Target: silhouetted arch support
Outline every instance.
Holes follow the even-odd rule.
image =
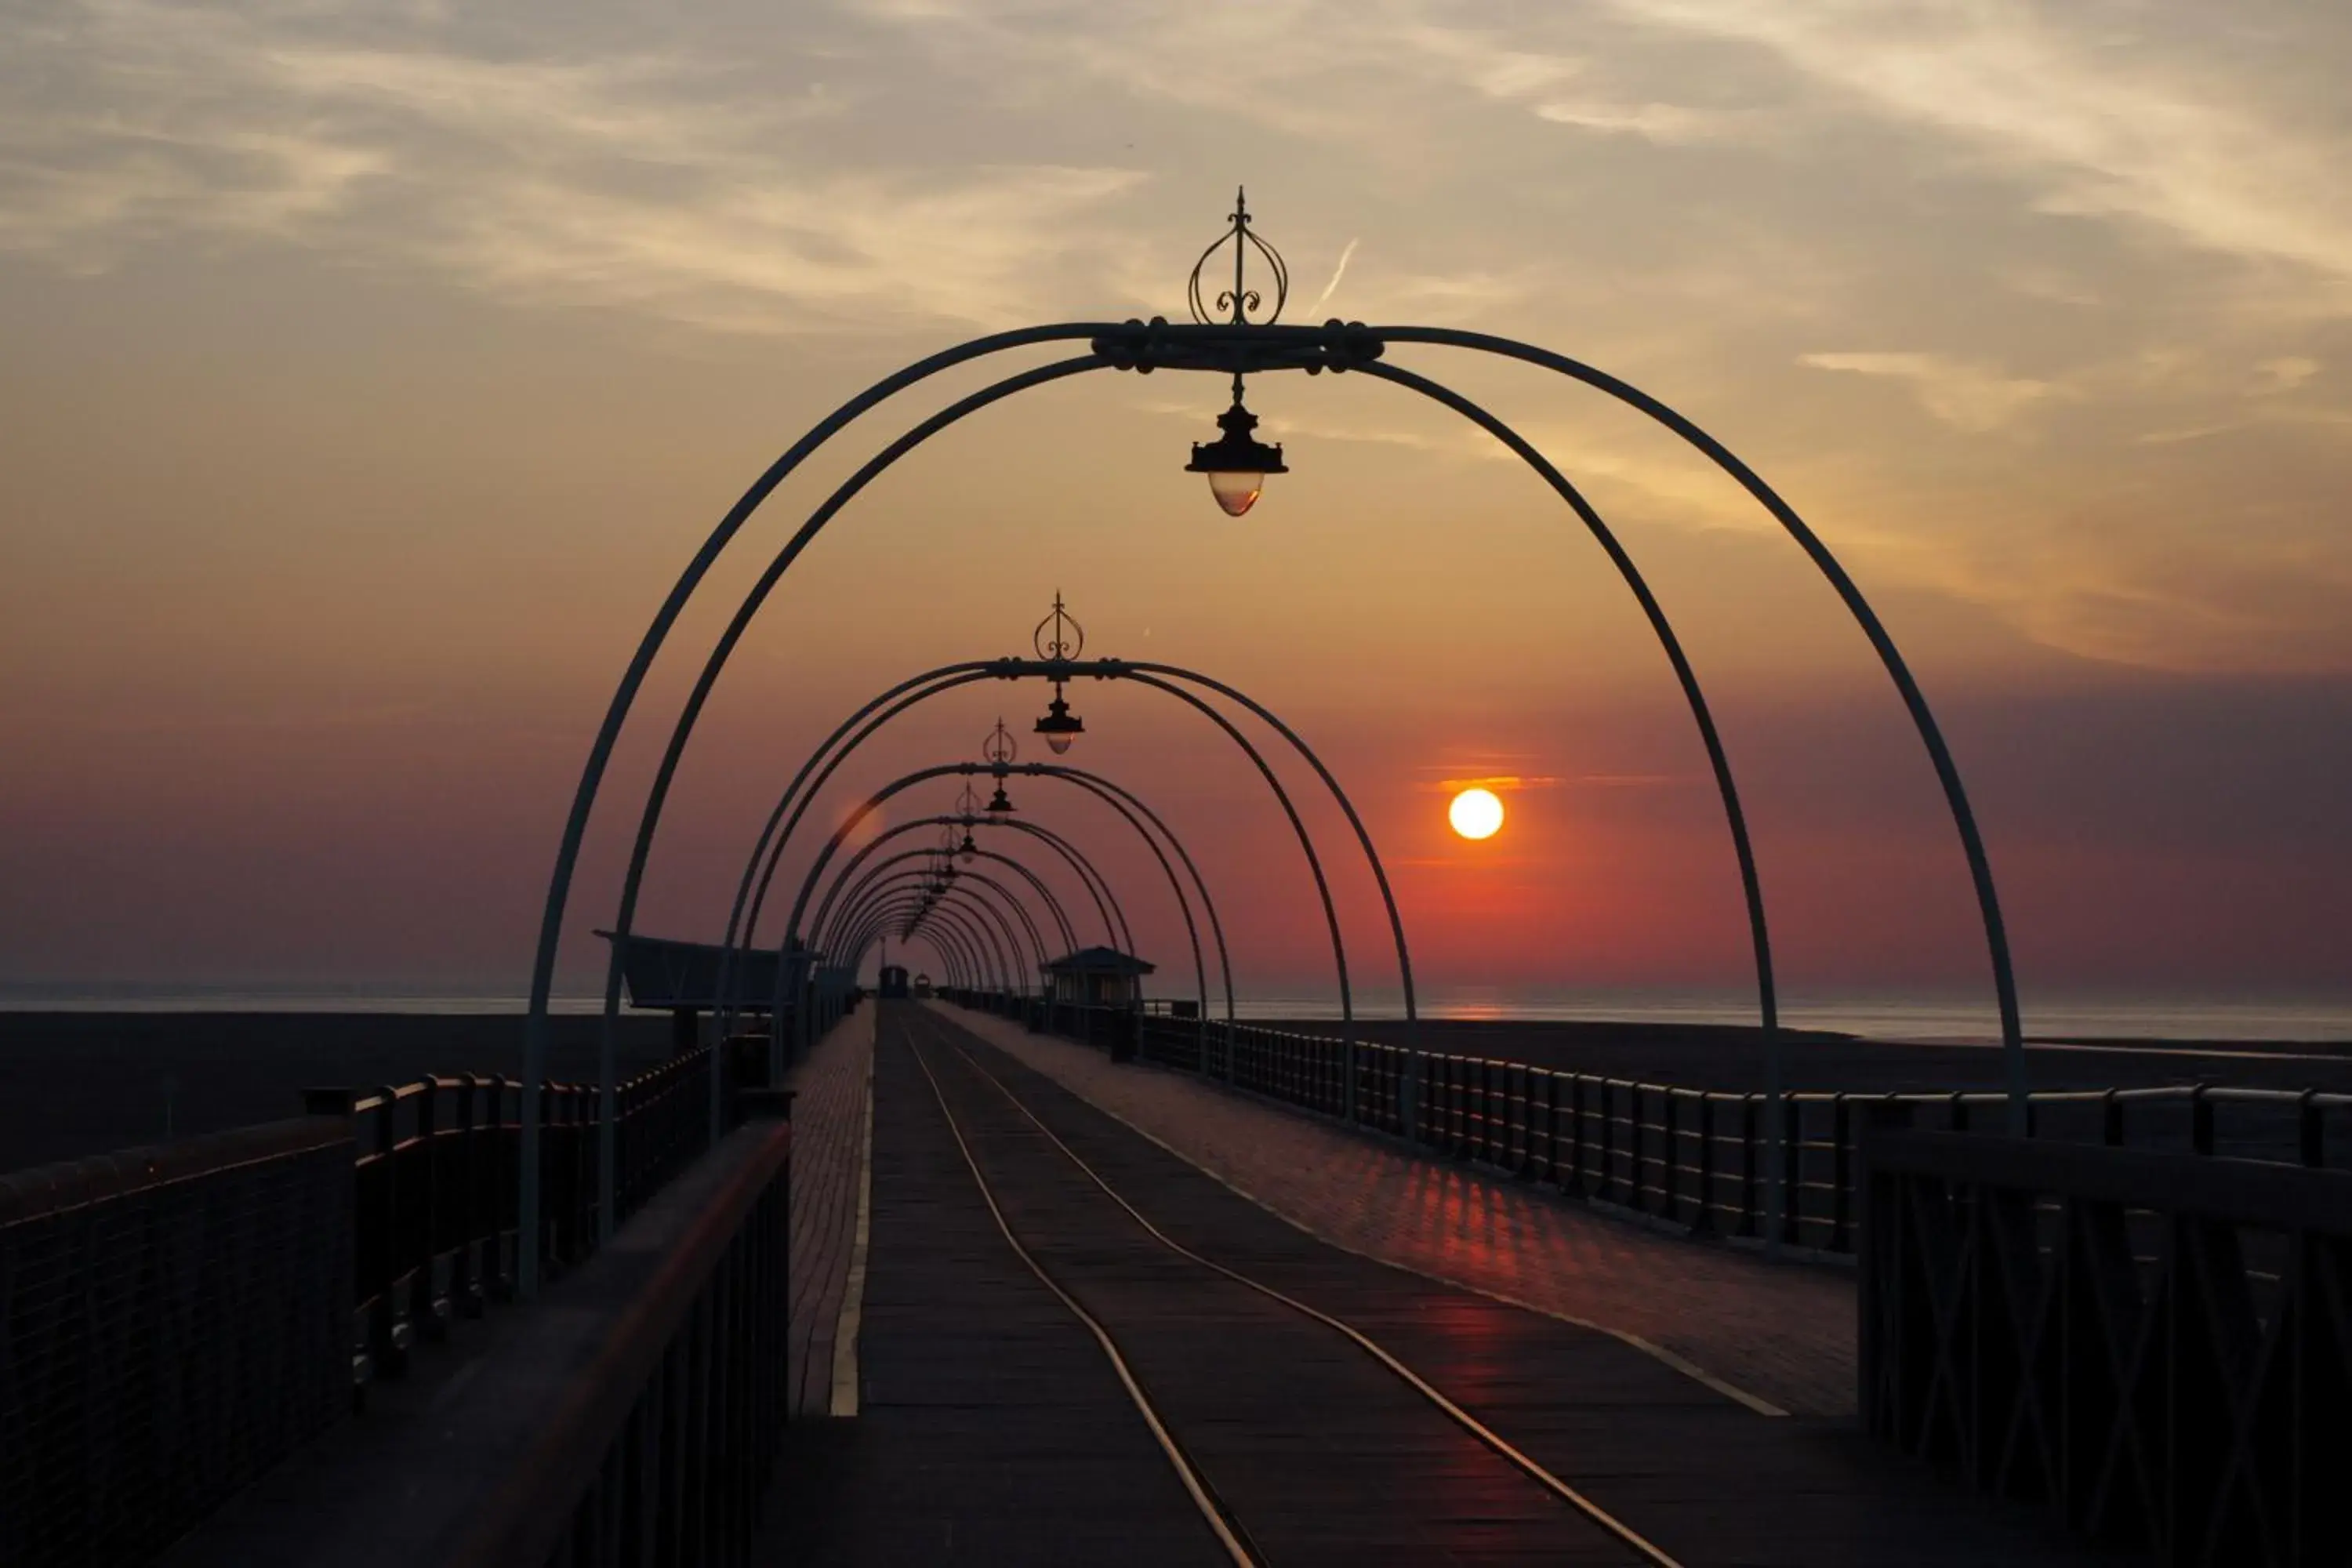
[[[1400,910],[1374,843],[1341,784],[1307,742],[1274,712],[1236,688],[1178,665],[1112,659],[1090,660],[1002,658],[943,665],[900,681],[855,710],[804,760],[765,821],[743,872],[727,925],[724,947],[729,963],[736,947],[754,944],[760,910],[784,849],[815,795],[845,758],[890,721],[920,702],[982,679],[1063,680],[1083,679],[1131,680],[1176,697],[1214,721],[1273,782],[1272,774],[1255,749],[1223,715],[1192,694],[1167,684],[1172,679],[1223,694],[1266,723],[1314,770],[1351,826],[1380,892],[1394,942],[1408,1021],[1417,1018],[1417,1002],[1409,951]],[[1281,784],[1273,783],[1276,798],[1287,805]],[[1123,947],[1132,951],[1131,933]]]
[[[971,980],[974,988],[985,989],[992,974],[1000,984],[1007,964],[993,932],[989,931],[985,921],[969,909],[978,901],[969,894],[935,900],[921,919],[940,922],[965,941],[972,955],[973,967]]]
[[[932,915],[946,919],[967,918],[978,929],[989,952],[993,981],[982,989],[1012,989],[1018,982],[1022,966],[1017,956],[1018,944],[1002,911],[971,888],[959,888],[940,896],[932,905]]]
[[[976,855],[1011,867],[1033,886],[1046,908],[1065,942],[1075,945],[1075,931],[1060,901],[1029,868],[1011,858],[975,848]],[[927,828],[952,824],[960,820],[947,816],[912,819],[885,831],[869,843],[868,848],[877,848],[893,839]],[[813,944],[822,951],[830,952],[825,942],[826,932],[819,931]],[[938,855],[938,849],[924,847],[908,852],[912,855]],[[908,858],[894,855],[890,863]]]
[[[1671,665],[1706,752],[1735,850],[1749,925],[1759,995],[1768,1127],[1778,1131],[1784,1123],[1785,1072],[1779,1030],[1776,985],[1764,899],[1748,830],[1727,755],[1695,672],[1664,611],[1622,544],[1582,493],[1512,427],[1469,398],[1408,371],[1377,363],[1361,367],[1362,373],[1419,392],[1478,425],[1519,457],[1560,496],[1603,550],[1635,598]],[[1776,1135],[1766,1139],[1766,1237],[1778,1246],[1784,1194],[1781,1140]]]
[[[876,791],[829,836],[803,880],[782,939],[782,950],[789,951],[797,943],[809,900],[826,867],[856,827],[878,806],[904,790],[927,780],[942,777],[971,777],[997,771],[991,765],[967,763],[937,765],[903,775]],[[1131,793],[1085,771],[1049,764],[1015,764],[1005,771],[1023,776],[1061,778],[1082,787],[1089,781],[1117,793],[1139,811],[1150,812]],[[1343,942],[1334,921],[1335,964],[1342,989],[1343,1007],[1349,1004]],[[1150,843],[1150,837],[1130,813],[1128,818]],[[814,924],[823,925],[826,910],[820,906]],[[1174,873],[1161,855],[1161,864],[1174,882]],[[1193,943],[1197,971],[1200,961],[1196,936]],[[1222,931],[1218,938],[1222,948]]]
[[[1254,743],[1213,706],[1156,677],[1159,671],[1228,692],[1266,720],[1310,763],[1340,805],[1357,834],[1386,908],[1396,945],[1409,1017],[1416,1014],[1409,954],[1398,910],[1373,843],[1340,785],[1304,741],[1260,705],[1204,676],[1170,665],[1140,667],[1121,659],[1081,662],[1000,659],[946,666],[900,683],[858,710],[804,763],[763,826],[764,848],[757,844],[746,866],[744,888],[739,888],[736,910],[747,909],[739,934],[735,913],[731,913],[721,963],[730,963],[737,945],[750,945],[769,887],[785,849],[819,792],[846,759],[891,720],[929,698],[987,679],[1093,677],[1132,680],[1171,695],[1211,720],[1257,769],[1300,841],[1339,951],[1337,912],[1314,843],[1283,783]],[[1351,989],[1342,975],[1342,1025],[1352,1022]],[[1345,1042],[1351,1065],[1355,1048],[1350,1034]]]
[[[1142,817],[1175,845],[1198,883],[1198,871],[1165,824],[1130,792],[1085,770],[1026,763],[1004,771],[1036,776],[1057,777],[1097,795],[1121,816],[1144,841],[1160,866],[1178,901],[1194,962],[1198,994],[1205,1027],[1207,992],[1198,931],[1183,885]],[[891,837],[909,828],[904,825],[883,833],[855,852],[832,884],[811,923],[817,932],[829,929],[828,910],[845,879]],[[837,835],[804,878],[793,912],[797,921],[841,836]],[[1216,931],[1222,966],[1225,959],[1222,929],[1203,882],[1199,884]],[[962,763],[950,766],[967,776],[979,773],[998,773],[994,765]],[[1229,1023],[1233,1005],[1229,966],[1225,972]],[[868,801],[868,811],[887,795]],[[897,783],[902,786],[919,775],[909,775]],[[957,819],[982,826],[980,818]],[[786,942],[797,940],[797,927]]]
[[[878,905],[861,921],[858,935],[861,942],[869,944],[895,932],[902,942],[910,939],[928,912],[919,893],[903,891],[885,903]]]
[[[617,739],[650,668],[679,615],[716,561],[756,509],[799,465],[861,415],[900,392],[937,374],[982,357],[1026,346],[1092,338],[1103,326],[1065,322],[988,335],[926,357],[877,382],[817,423],[752,484],[714,529],[671,589],[632,657],[591,747],[558,848],[537,945],[524,1033],[525,1061],[520,1110],[521,1142],[518,1289],[524,1297],[535,1295],[539,1283],[540,1102],[546,1061],[548,1009],[566,905],[586,826]],[[600,1100],[602,1180],[604,1215],[611,1215],[613,1098],[609,1083]]]
[[[928,862],[932,851],[917,848],[877,861],[842,895],[828,931],[834,935],[842,934],[841,928],[856,918],[866,905],[896,884],[902,885],[911,879],[929,882],[935,874],[929,863],[907,869],[904,863],[919,858]],[[938,895],[943,898],[968,882],[992,893],[1021,923],[1018,934],[1007,924],[1006,934],[1016,952],[1012,976],[1016,982],[1026,969],[1018,960],[1022,935],[1026,935],[1026,952],[1041,966],[1047,961],[1047,947],[1025,908],[1003,885],[984,874],[967,869],[960,872]],[[834,958],[841,955],[839,952],[821,943],[818,950]],[[845,879],[851,874],[845,868],[841,876]]]
[[[855,713],[802,768],[771,815],[763,833],[773,830],[757,881],[751,884],[742,937],[738,937],[732,916],[722,954],[722,974],[730,967],[735,948],[747,943],[785,848],[822,787],[856,749],[895,717],[929,698],[983,679],[1012,679],[1023,674],[1070,678],[1073,674],[1134,680],[1173,696],[1210,719],[1257,769],[1294,830],[1313,878],[1339,961],[1344,1047],[1350,1084],[1355,1080],[1356,1052],[1352,1034],[1352,996],[1334,901],[1314,843],[1285,785],[1253,742],[1213,706],[1124,660],[1082,662],[1001,659],[945,668],[901,683]],[[1364,849],[1388,910],[1411,1012],[1410,962],[1400,916],[1376,850],[1342,788],[1300,737],[1275,721],[1278,731],[1309,761],[1347,814]],[[1224,977],[1229,1026],[1233,1013],[1231,973],[1221,926],[1203,880],[1180,841],[1154,814],[1151,821],[1179,851],[1210,910]],[[1153,668],[1211,685],[1217,684],[1172,665]],[[762,849],[755,845],[745,873],[761,861]],[[735,905],[743,910],[748,900],[740,888]],[[842,738],[865,715],[870,715],[855,733]],[[1067,770],[1076,778],[1094,777],[1079,770]],[[1243,697],[1255,712],[1266,711]],[[1348,1096],[1351,1117],[1355,1096]]]
[[[547,1007],[563,914],[584,828],[614,744],[655,655],[688,599],[747,517],[783,477],[848,422],[906,387],[954,365],[1018,347],[1087,337],[1089,354],[1005,378],[925,422],[858,471],[858,487],[928,436],[978,406],[1031,385],[1095,368],[1198,370],[1225,374],[1290,369],[1342,371],[1371,364],[1391,342],[1422,342],[1489,353],[1550,368],[1618,398],[1673,431],[1732,476],[1769,511],[1822,570],[1871,641],[1898,689],[1937,769],[1963,841],[1985,922],[2000,1007],[2013,1130],[2022,1131],[2026,1083],[2021,1029],[2008,947],[1984,847],[1947,746],[1920,691],[1885,630],[1843,568],[1787,503],[1730,452],[1679,413],[1622,381],[1551,352],[1497,337],[1437,328],[1373,327],[1334,321],[1319,328],[1244,324],[1183,326],[1155,320],[1108,326],[1052,325],[976,340],[909,365],[844,405],[777,460],[713,531],[657,613],[609,707],[572,802],[543,914],[525,1030],[519,1286],[526,1296],[537,1290],[540,1198],[539,1086],[544,1075]],[[761,595],[832,513],[829,510],[805,523],[762,582]],[[601,1109],[601,1170],[608,1192],[612,1173],[610,1065]],[[642,823],[632,867],[640,867],[656,803]]]
[[[1373,330],[1383,342],[1423,342],[1491,353],[1549,369],[1608,395],[1672,432],[1728,475],[1775,519],[1827,580],[1874,648],[1898,692],[1937,773],[1966,858],[1984,930],[2001,1023],[2008,1094],[2008,1131],[2012,1137],[2028,1135],[2028,1083],[2020,1007],[2004,921],[1985,846],[1956,763],[1924,694],[1883,623],[1842,564],[1786,500],[1723,444],[1677,410],[1630,384],[1563,354],[1499,336],[1438,328],[1385,327]]]

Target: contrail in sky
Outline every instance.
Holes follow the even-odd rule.
[[[1310,316],[1318,314],[1339,284],[1347,267],[1360,242],[1360,238],[1351,238],[1343,250],[1331,279],[1308,312]]]

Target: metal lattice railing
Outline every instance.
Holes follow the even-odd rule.
[[[1890,1132],[1866,1140],[1867,1231],[1862,1267],[1861,1393],[1864,1426],[1879,1442],[1957,1471],[1978,1490],[2046,1506],[2070,1529],[2145,1549],[2165,1564],[2312,1568],[2352,1563],[2352,1505],[2339,1479],[2352,1442],[2352,1173],[2239,1159],[2001,1138]]]
[[[1761,1238],[1769,1222],[1769,1140],[1780,1140],[1780,1242],[1836,1255],[1855,1250],[1859,1215],[1857,1141],[1869,1127],[1890,1124],[1956,1131],[2001,1126],[2006,1104],[2000,1093],[1799,1093],[1784,1096],[1777,1131],[1762,1094],[1708,1090],[1544,1068],[1520,1063],[1358,1041],[1352,1120],[1359,1125],[1595,1200],[1710,1234]],[[2316,1167],[2352,1164],[2352,1096],[2186,1084],[2128,1089],[2039,1092],[2031,1099],[2031,1127],[2038,1138],[2231,1156]],[[1143,1058],[1333,1118],[1349,1117],[1348,1047],[1339,1037],[1031,1002],[1029,1026],[1101,1045],[1130,1037]]]
[[[400,1373],[414,1344],[512,1290],[520,1149],[520,1085],[510,1078],[436,1077],[375,1091],[305,1090],[310,1118],[0,1176],[0,1563],[8,1568],[141,1563],[201,1520],[222,1500],[344,1414],[372,1378]],[[615,1220],[637,1210],[709,1148],[710,1050],[667,1061],[617,1089]],[[564,1268],[584,1264],[597,1245],[595,1086],[551,1082],[542,1094],[548,1259]],[[758,1074],[730,1069],[730,1087]]]
[[[0,1563],[21,1568],[141,1562],[350,1407],[348,1290],[353,1259],[353,1148],[346,1124],[314,1119],[239,1130],[0,1177]]]

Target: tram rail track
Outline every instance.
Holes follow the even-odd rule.
[[[1017,1257],[1092,1336],[1228,1560],[1245,1568],[1260,1568],[1270,1561],[1201,1461],[1189,1450],[1110,1326],[1087,1306],[1071,1282],[1058,1278],[1018,1232],[956,1111],[925,1047],[953,1053],[970,1075],[987,1084],[1090,1185],[1106,1196],[1152,1245],[1340,1338],[1486,1451],[1640,1561],[1658,1568],[1683,1568],[1677,1559],[1579,1489],[1506,1438],[1362,1329],[1175,1239],[1150,1219],[1046,1123],[1015,1090],[956,1041],[953,1026],[929,1015],[916,1015],[904,1041],[929,1084],[959,1152],[998,1228]]]

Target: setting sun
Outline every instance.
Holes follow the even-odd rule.
[[[1450,804],[1448,816],[1454,830],[1464,838],[1480,840],[1492,837],[1502,825],[1505,814],[1502,803],[1496,794],[1485,788],[1468,788],[1457,794]]]

